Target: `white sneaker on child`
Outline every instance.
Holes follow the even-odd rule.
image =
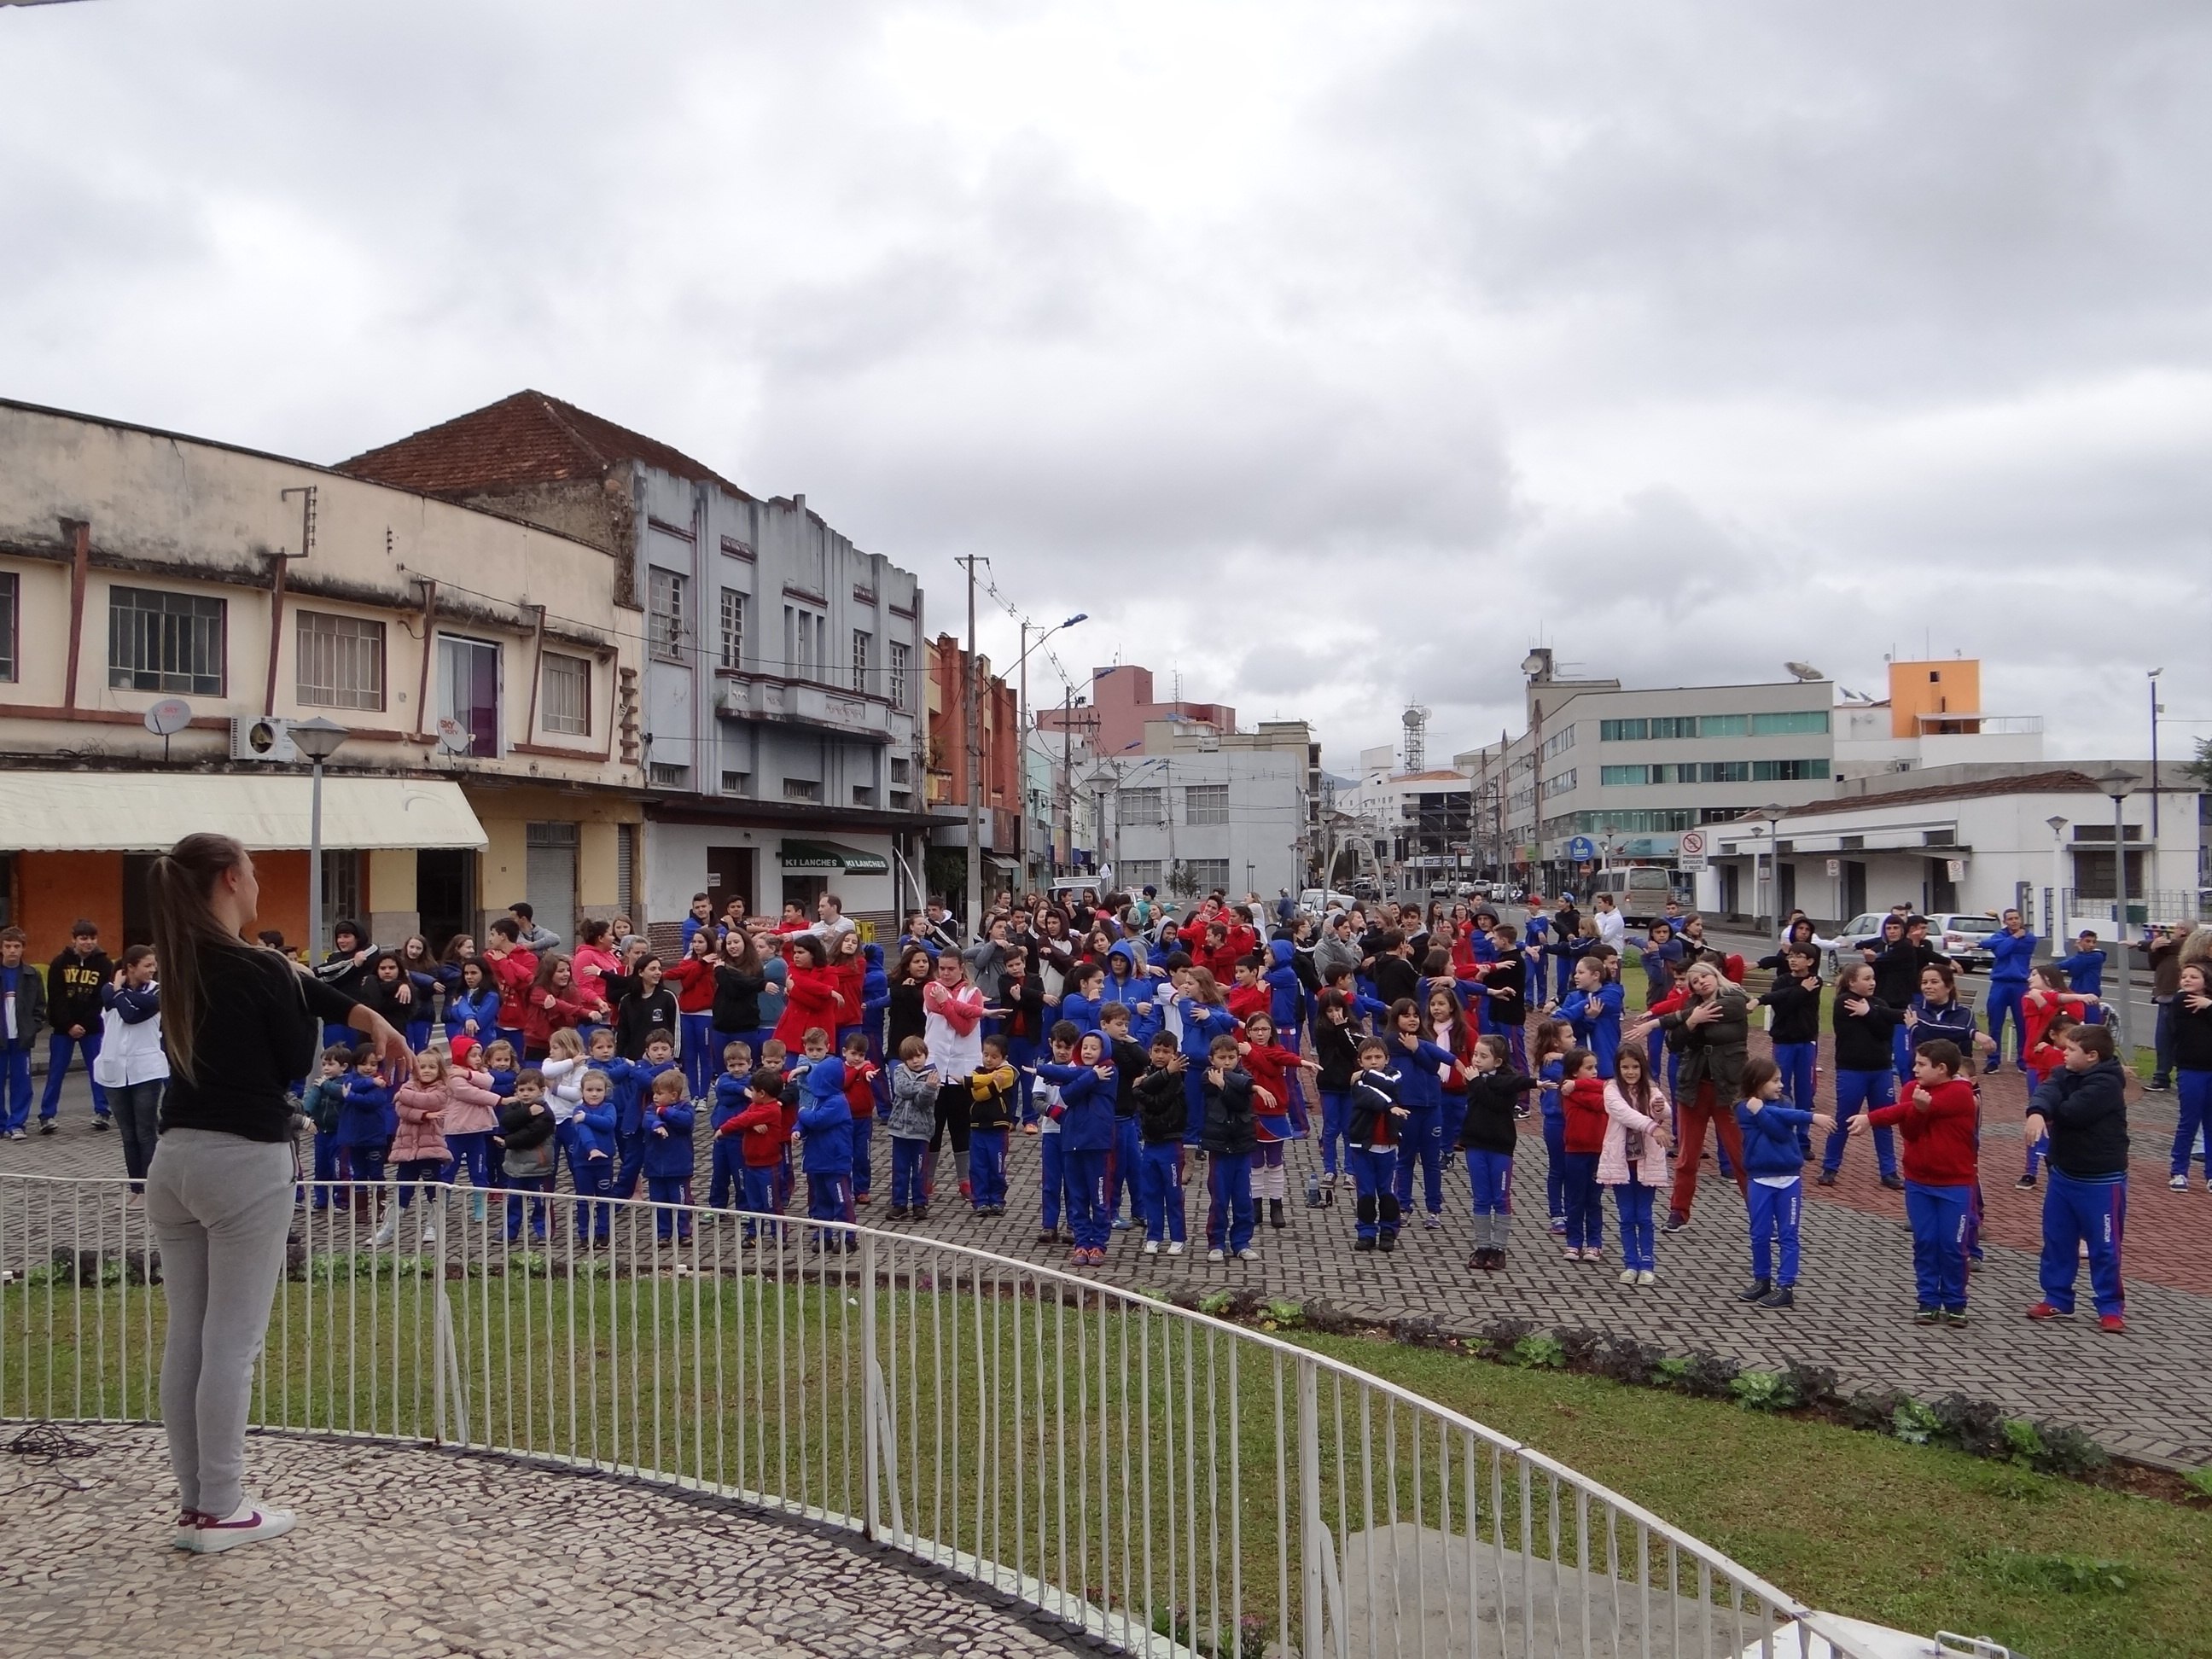
[[[1649,1286],[1656,1283],[1656,1273],[1650,1269],[1638,1270],[1637,1281],[1639,1286]]]
[[[423,1222],[420,1236],[420,1243],[425,1246],[434,1245],[437,1241],[437,1233],[434,1221],[426,1215]]]
[[[1161,1249],[1160,1241],[1147,1238],[1143,1247],[1143,1254],[1158,1255]]]
[[[1171,1256],[1178,1256],[1185,1253],[1186,1246],[1184,1241],[1172,1241],[1166,1247],[1165,1254]]]
[[[1224,1252],[1219,1249],[1210,1249],[1207,1254],[1207,1259],[1209,1262],[1217,1263],[1222,1262],[1224,1259]]]
[[[384,1218],[372,1237],[372,1245],[380,1246],[391,1243],[395,1239],[399,1212],[396,1207],[387,1211]]]

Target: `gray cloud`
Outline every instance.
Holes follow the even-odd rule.
[[[1795,656],[1865,687],[1891,646],[1981,653],[1991,702],[2050,716],[2055,751],[2139,750],[2142,636],[2203,637],[2212,548],[2212,221],[2201,159],[2212,136],[2212,14],[2180,0],[2087,10],[2053,0],[1780,9],[1750,0],[1261,7],[664,3],[615,15],[577,0],[336,9],[210,0],[0,11],[10,191],[0,212],[0,391],[328,459],[534,384],[666,438],[763,492],[802,489],[844,530],[923,573],[935,624],[958,611],[950,558],[982,550],[1007,596],[1036,617],[1091,612],[1061,661],[1142,660],[1195,696],[1316,720],[1340,769],[1415,697],[1436,709],[1434,753],[1519,723],[1518,659],[1539,636],[1591,672],[1652,682],[1768,678]],[[2212,716],[2212,666],[2167,649],[2169,706]],[[1010,660],[1013,626],[990,612],[985,643]]]

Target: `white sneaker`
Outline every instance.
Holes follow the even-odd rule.
[[[1219,1263],[1224,1261],[1224,1252],[1219,1249],[1210,1249],[1207,1254],[1207,1261],[1212,1263]]]
[[[1170,1256],[1179,1256],[1185,1253],[1187,1244],[1182,1241],[1172,1241],[1166,1246],[1165,1254]]]
[[[420,1237],[420,1243],[426,1246],[435,1244],[437,1241],[437,1233],[434,1221],[426,1216],[422,1227]]]
[[[247,1498],[231,1516],[221,1520],[203,1520],[196,1529],[195,1552],[202,1553],[217,1553],[246,1544],[279,1537],[292,1530],[296,1522],[292,1512],[260,1507]]]
[[[1239,1260],[1249,1261],[1252,1261],[1259,1260],[1259,1254],[1255,1249],[1247,1248],[1237,1253]]]
[[[399,1212],[395,1208],[387,1210],[384,1218],[374,1235],[371,1242],[375,1247],[391,1243],[395,1237]]]
[[[175,1527],[173,1542],[174,1549],[197,1553],[198,1547],[198,1535],[201,1519],[197,1511],[181,1510]]]
[[[1638,1270],[1636,1277],[1638,1286],[1649,1286],[1656,1283],[1656,1273],[1652,1269]]]
[[[125,1198],[125,1209],[140,1209],[143,1207],[144,1201],[143,1193],[134,1190]]]
[[[1143,1253],[1149,1255],[1160,1254],[1161,1243],[1157,1240],[1147,1239],[1143,1247]]]
[[[2187,1176],[2184,1174],[2176,1174],[2170,1177],[2168,1186],[2170,1190],[2184,1192],[2188,1190],[2189,1183]]]
[[[1634,1285],[1638,1281],[1638,1273],[1632,1269],[1624,1269],[1620,1275],[1620,1281],[1625,1285]]]

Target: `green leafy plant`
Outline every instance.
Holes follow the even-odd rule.
[[[1288,1329],[1298,1328],[1304,1321],[1304,1309],[1299,1302],[1285,1299],[1273,1299],[1265,1303],[1261,1310],[1263,1320],[1276,1328]]]
[[[1685,1385],[1692,1364],[1687,1358],[1668,1356],[1658,1358],[1651,1366],[1652,1379],[1656,1386],[1678,1388]]]
[[[2058,1553],[2035,1553],[2002,1548],[1988,1552],[1980,1559],[1984,1572],[1999,1583],[2034,1592],[2072,1595],[2124,1595],[2136,1588],[2140,1580],[2137,1571],[2121,1562]]]
[[[2036,1466],[2045,1473],[2076,1476],[2091,1473],[2106,1466],[2110,1461],[2109,1455],[2086,1431],[2069,1425],[2039,1421],[2034,1425],[2045,1446]]]
[[[1891,1431],[1898,1439],[1914,1444],[1928,1444],[1941,1431],[1943,1425],[1932,1408],[1908,1395],[1902,1397],[1891,1415]]]
[[[2005,1455],[2012,1462],[2024,1467],[2033,1468],[2046,1453],[2045,1444],[2035,1425],[2027,1419],[2007,1419],[2001,1427]]]
[[[1759,1370],[1740,1370],[1730,1384],[1731,1392],[1738,1406],[1748,1410],[1773,1412],[1789,1409],[1798,1403],[1792,1380],[1787,1374]]]
[[[2184,1477],[2185,1484],[2195,1496],[2212,1500],[2212,1464],[2189,1472]]]
[[[523,1251],[512,1254],[507,1259],[507,1272],[511,1276],[526,1279],[544,1279],[550,1276],[550,1261],[544,1253],[537,1251]]]
[[[1528,1369],[1563,1369],[1566,1358],[1564,1346],[1559,1339],[1552,1335],[1531,1334],[1518,1340],[1506,1355],[1512,1364]]]
[[[1701,1350],[1688,1356],[1680,1385],[1687,1392],[1697,1396],[1710,1398],[1728,1398],[1740,1368],[1735,1361]]]
[[[1204,1296],[1198,1304],[1198,1310],[1209,1316],[1218,1317],[1224,1316],[1231,1310],[1235,1298],[1231,1291],[1222,1289]]]

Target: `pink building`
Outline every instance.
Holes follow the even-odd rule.
[[[1152,672],[1137,665],[1093,667],[1088,707],[1077,708],[1070,719],[1060,706],[1038,708],[1034,717],[1037,729],[1057,733],[1072,723],[1076,738],[1090,744],[1095,753],[1108,756],[1137,750],[1143,744],[1145,724],[1151,721],[1191,721],[1209,723],[1225,733],[1237,731],[1234,708],[1214,703],[1154,701]]]

